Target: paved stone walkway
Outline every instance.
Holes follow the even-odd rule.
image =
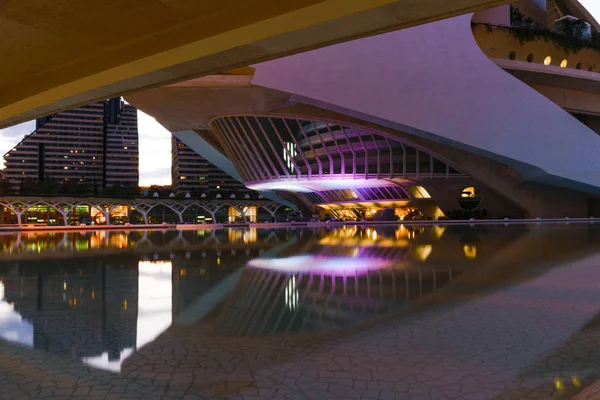
[[[440,291],[402,315],[388,316],[377,323],[347,331],[327,334],[252,336],[229,336],[222,327],[222,308],[218,307],[199,322],[191,325],[174,325],[155,340],[126,359],[119,374],[90,369],[79,362],[0,341],[0,399],[50,398],[55,399],[134,399],[373,399],[471,399],[476,400],[567,399],[600,377],[600,299],[599,291],[600,257],[592,257],[561,268],[556,268],[539,277],[497,288],[490,292],[471,292],[458,285]]]

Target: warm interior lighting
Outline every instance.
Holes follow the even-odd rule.
[[[416,247],[415,252],[415,257],[420,261],[426,261],[429,256],[431,253],[433,248],[432,245],[421,245]]]
[[[463,252],[466,258],[471,259],[476,259],[477,257],[477,247],[473,245],[465,244],[463,247]]]
[[[552,60],[551,56],[547,56],[544,60],[544,65],[548,66],[549,65],[551,64]]]
[[[560,63],[561,68],[566,68],[568,64],[568,60],[566,59],[564,59],[561,63],[561,65]]]
[[[468,187],[464,189],[463,190],[461,193],[461,197],[464,198],[471,198],[476,197],[477,192],[475,188],[473,187]]]

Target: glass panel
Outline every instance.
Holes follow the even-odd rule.
[[[439,160],[434,158],[434,171],[432,171],[436,174],[445,174],[446,172],[446,164]]]

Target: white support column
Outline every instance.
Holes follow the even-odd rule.
[[[62,211],[57,208],[58,212],[62,215],[63,219],[64,226],[68,226],[68,212],[66,212]]]
[[[110,211],[102,210],[101,211],[105,217],[106,221],[106,223],[109,227],[111,225],[110,220]]]

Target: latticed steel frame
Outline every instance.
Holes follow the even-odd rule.
[[[334,203],[353,202],[385,201],[398,200],[410,200],[410,196],[402,186],[383,186],[381,187],[373,187],[349,189],[338,189],[306,193],[301,194],[307,201],[315,205],[320,204]]]
[[[426,178],[447,178],[466,175],[426,149],[390,134],[342,122],[330,120],[311,120],[300,116],[274,115],[231,115],[214,118],[210,123],[226,153],[237,168],[247,186],[274,181],[302,181],[338,179],[351,179],[356,180],[401,178],[414,181]]]

